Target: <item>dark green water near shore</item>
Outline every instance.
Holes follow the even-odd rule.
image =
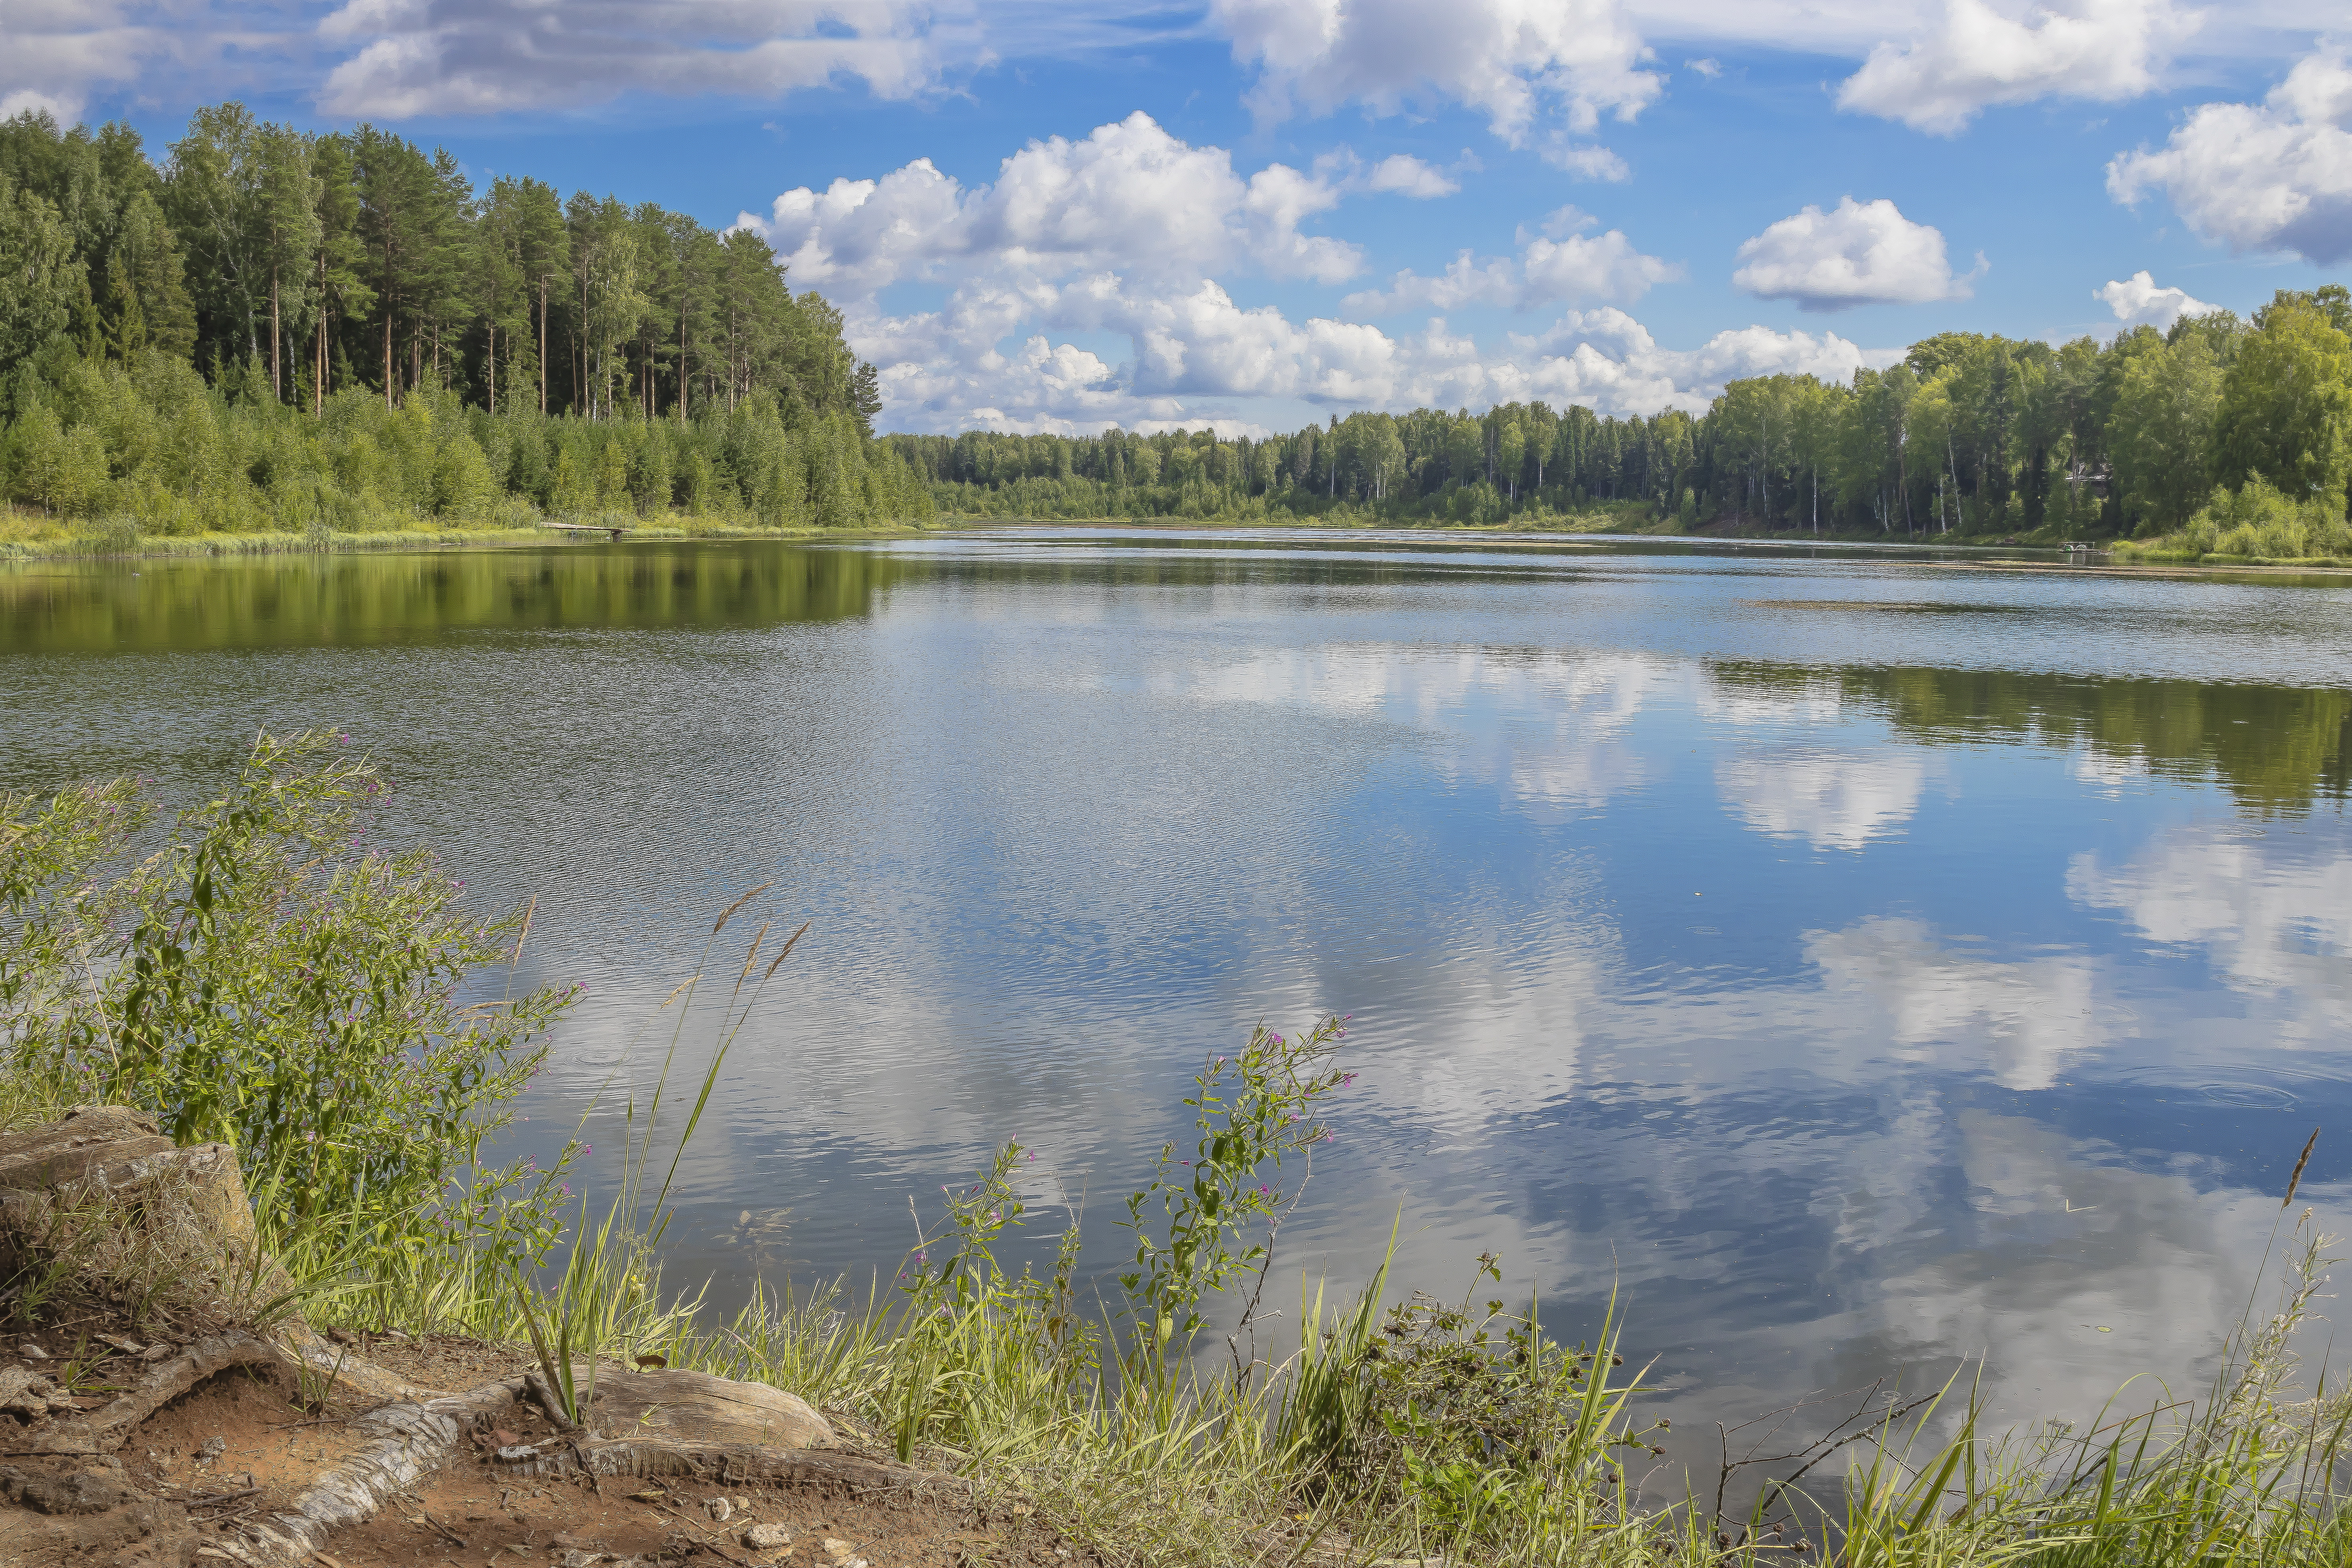
[[[398,785],[389,834],[426,836],[488,900],[541,898],[531,963],[590,984],[521,1131],[550,1145],[608,1078],[650,1070],[660,1037],[641,1032],[729,898],[774,878],[774,915],[815,925],[740,1043],[693,1155],[674,1279],[893,1268],[919,1203],[1010,1135],[1039,1147],[1037,1200],[1088,1194],[1088,1235],[1111,1262],[1118,1199],[1177,1131],[1186,1076],[1254,1022],[1351,1011],[1350,1090],[1276,1267],[1361,1278],[1402,1208],[1400,1278],[1451,1294],[1488,1249],[1574,1338],[1616,1283],[1680,1421],[1739,1417],[1811,1389],[1940,1375],[1980,1352],[2000,1412],[2082,1414],[2133,1373],[2195,1373],[2243,1303],[2290,1165],[2312,1126],[2327,1127],[2301,1194],[2328,1215],[2352,1209],[2352,591],[2320,582],[2126,578],[1897,557],[1343,535],[1012,530],[833,546],[731,542],[219,562],[40,563],[0,569],[0,784],[23,789],[124,769],[193,794],[263,727],[334,722],[382,760]]]

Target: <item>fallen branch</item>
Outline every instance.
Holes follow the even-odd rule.
[[[501,1474],[527,1478],[571,1475],[644,1479],[683,1477],[725,1484],[740,1482],[783,1486],[833,1486],[855,1491],[922,1493],[943,1490],[962,1491],[964,1483],[935,1472],[820,1449],[793,1449],[745,1444],[694,1442],[663,1438],[632,1437],[609,1439],[586,1438],[546,1447],[536,1457],[499,1466]]]
[[[332,1531],[367,1522],[386,1502],[445,1464],[464,1433],[480,1417],[496,1415],[510,1408],[522,1395],[522,1381],[519,1376],[459,1394],[383,1407],[357,1417],[352,1424],[372,1440],[326,1470],[289,1510],[247,1524],[244,1541],[219,1540],[218,1546],[252,1568],[299,1568],[324,1545]]]
[[[240,1365],[278,1365],[283,1361],[278,1348],[257,1334],[236,1331],[202,1340],[145,1372],[133,1386],[106,1405],[79,1417],[59,1417],[15,1439],[8,1454],[97,1455],[119,1449],[137,1426],[165,1404],[217,1373]]]

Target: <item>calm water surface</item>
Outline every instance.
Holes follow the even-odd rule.
[[[773,878],[772,915],[815,925],[737,1047],[689,1168],[679,1278],[893,1268],[922,1200],[1010,1135],[1038,1146],[1036,1200],[1088,1194],[1087,1235],[1112,1263],[1118,1201],[1181,1121],[1187,1075],[1252,1024],[1352,1012],[1349,1091],[1277,1268],[1362,1279],[1402,1210],[1401,1279],[1456,1294],[1489,1249],[1574,1337],[1618,1284],[1677,1417],[1732,1420],[1813,1388],[1936,1377],[1979,1353],[2005,1414],[2082,1413],[2132,1373],[2195,1373],[2239,1309],[2303,1137],[2327,1126],[2302,1194],[2340,1216],[2351,1172],[2352,595],[2325,583],[2155,580],[1900,559],[1349,536],[1021,530],[842,546],[657,544],[396,557],[18,566],[0,572],[0,785],[26,788],[127,768],[193,792],[265,726],[341,725],[398,781],[398,833],[426,835],[486,900],[540,900],[534,960],[543,976],[589,982],[521,1131],[548,1148],[604,1082],[650,1069],[645,1026],[729,899]]]

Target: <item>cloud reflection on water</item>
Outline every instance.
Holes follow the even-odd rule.
[[[2352,1012],[2352,857],[2255,837],[2238,823],[2200,823],[2166,827],[2121,865],[2107,866],[2093,854],[2077,855],[2068,868],[2069,895],[2092,907],[2116,910],[2155,943],[2198,951],[2226,983],[2262,1006],[2290,1040],[2342,1050]]]
[[[1497,1247],[1576,1333],[1620,1280],[1684,1410],[1713,1419],[1985,1348],[2018,1413],[2097,1402],[2128,1372],[2192,1368],[2243,1283],[2285,1166],[2313,1121],[2343,1121],[2352,838],[2343,816],[2352,685],[2339,601],[2309,591],[1629,552],[1516,572],[1502,550],[1427,569],[1393,539],[1352,560],[1320,534],[1296,551],[1077,541],[1049,553],[962,534],[917,550],[666,547],[382,563],[152,563],[142,585],[94,572],[9,599],[49,607],[5,620],[11,781],[70,776],[91,760],[194,780],[260,722],[339,721],[368,735],[405,787],[395,806],[494,900],[544,892],[528,969],[592,980],[591,1005],[564,1028],[528,1130],[567,1129],[733,893],[773,876],[779,917],[817,924],[739,1046],[685,1175],[691,1235],[727,1237],[742,1209],[792,1208],[784,1251],[802,1275],[893,1263],[918,1200],[1013,1135],[1096,1201],[1095,1244],[1117,1253],[1105,1211],[1184,1125],[1185,1075],[1256,1020],[1354,1010],[1356,1086],[1286,1257],[1358,1278],[1403,1209],[1402,1280],[1454,1289],[1477,1250]],[[2001,616],[1787,616],[1748,601],[1825,593],[2002,605]],[[2347,1169],[2324,1144],[2305,1193],[2334,1206]],[[680,1279],[742,1266],[722,1239],[679,1258]],[[355,630],[328,612],[345,599],[384,612]],[[310,611],[258,611],[282,586]]]
[[[1918,755],[1909,752],[1838,752],[1807,750],[1785,753],[1754,752],[1736,755],[1717,764],[1715,776],[1725,801],[1748,826],[1772,837],[1804,838],[1812,847],[1859,851],[1874,839],[1900,832],[1915,813],[1929,769]]]

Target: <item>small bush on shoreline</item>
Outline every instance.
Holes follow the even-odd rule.
[[[2325,496],[2288,498],[2256,474],[2237,490],[2217,486],[2207,501],[2179,531],[2145,540],[2119,542],[2115,553],[2125,559],[2198,561],[2215,557],[2265,562],[2311,562],[2352,558],[2352,521],[2347,521],[2340,500]]]

